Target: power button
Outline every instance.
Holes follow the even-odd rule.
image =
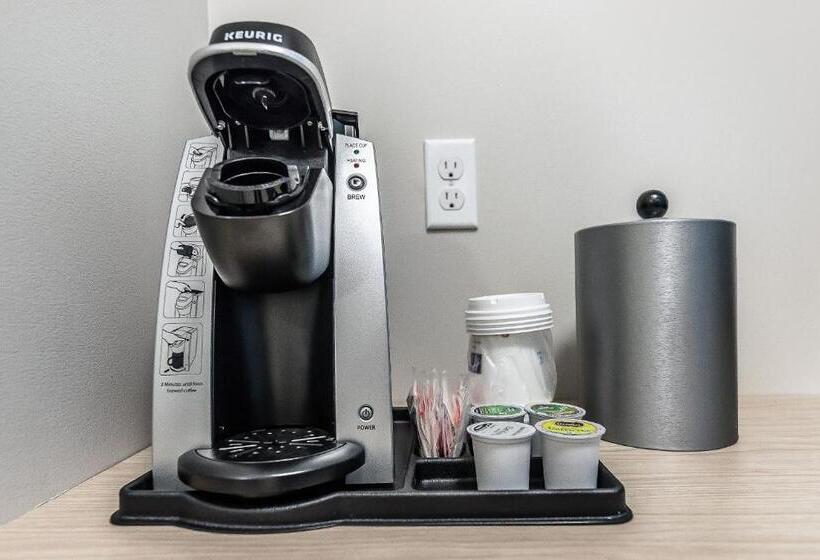
[[[347,185],[350,189],[358,191],[363,189],[366,185],[366,180],[363,175],[357,174],[351,174],[347,179]]]
[[[365,422],[372,420],[374,412],[372,407],[369,405],[362,405],[359,409],[358,414],[360,419]]]

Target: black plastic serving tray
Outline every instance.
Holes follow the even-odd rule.
[[[633,515],[626,503],[624,486],[603,464],[599,464],[598,488],[586,490],[544,490],[540,459],[531,460],[530,490],[489,492],[477,490],[473,457],[454,459],[424,459],[413,454],[414,434],[405,409],[394,409],[394,442],[396,450],[396,487],[329,484],[275,498],[251,500],[194,491],[162,491],[153,489],[151,471],[122,487],[120,494],[120,509],[111,516],[112,523],[120,525],[172,525],[201,530],[244,533],[301,531],[343,524],[360,525],[495,525],[614,524],[629,521]]]

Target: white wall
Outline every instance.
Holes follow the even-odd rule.
[[[466,350],[461,313],[467,296],[522,290],[545,290],[556,311],[561,395],[575,395],[573,233],[583,226],[633,219],[636,195],[649,186],[661,186],[671,198],[671,217],[725,217],[738,222],[739,285],[740,387],[744,393],[820,392],[820,244],[820,64],[819,3],[811,1],[607,0],[495,0],[219,1],[209,1],[210,27],[232,20],[266,20],[293,25],[309,35],[317,45],[336,107],[360,110],[363,134],[377,143],[385,227],[395,399],[403,399],[412,365],[462,369]],[[477,137],[480,184],[479,230],[474,233],[425,234],[422,159],[424,137]]]
[[[170,198],[185,138],[206,132],[186,82],[188,54],[207,41],[206,5],[198,0],[166,2],[82,1],[61,2],[5,0],[0,5],[0,209],[0,447],[0,523],[15,516],[149,444],[152,351],[159,267]]]

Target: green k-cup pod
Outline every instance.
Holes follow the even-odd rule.
[[[500,420],[509,421],[523,421],[525,414],[523,407],[509,404],[494,404],[484,404],[472,406],[470,410],[471,419],[476,422],[485,421],[496,421]]]
[[[556,418],[565,419],[578,419],[583,418],[586,413],[585,409],[569,404],[554,402],[548,403],[530,403],[525,409],[530,418],[530,423],[534,424],[536,420]]]

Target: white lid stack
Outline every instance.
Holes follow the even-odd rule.
[[[553,325],[553,317],[550,305],[545,302],[544,293],[518,293],[486,296],[470,298],[465,314],[467,333],[477,335],[493,335],[516,334],[550,329]]]

